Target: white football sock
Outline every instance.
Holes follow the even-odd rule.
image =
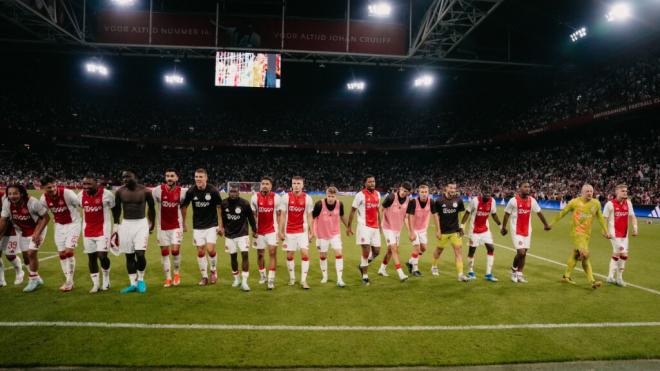
[[[486,274],[492,274],[492,269],[494,262],[494,254],[488,254],[487,257],[487,265]]]
[[[287,260],[287,268],[289,272],[290,280],[295,280],[295,262],[292,258],[292,260]]]
[[[310,258],[305,258],[307,259],[303,259],[301,263],[301,282],[306,282],[306,280],[308,273],[310,264],[309,259]]]
[[[217,266],[218,256],[216,252],[215,255],[210,257],[209,259],[210,261],[210,268],[211,272],[216,272],[217,268]]]
[[[328,265],[327,258],[322,258],[324,259],[320,259],[320,266],[321,272],[323,277],[327,277],[328,273],[327,274],[327,269]]]
[[[208,264],[205,256],[199,257],[200,256],[197,257],[198,265],[199,269],[201,274],[203,278],[208,278],[207,265]]]
[[[166,279],[171,279],[171,271],[170,260],[169,255],[164,255],[166,256],[161,255],[161,260],[163,268],[163,269]]]
[[[90,275],[93,285],[93,287],[98,288],[99,286],[99,274],[97,273],[91,273]]]
[[[335,258],[335,264],[337,276],[338,281],[342,280],[343,272],[343,264],[344,266],[343,258],[344,257],[340,256]]]

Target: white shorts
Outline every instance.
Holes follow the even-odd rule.
[[[41,246],[45,243],[45,239],[47,232],[47,227],[42,231],[41,238],[41,245],[38,246],[34,244],[33,239],[32,241],[32,236],[28,237],[24,237],[20,235],[18,235],[18,245],[21,252],[26,252],[29,250],[33,250],[38,251]]]
[[[610,240],[613,248],[613,253],[616,254],[627,254],[628,252],[628,239],[627,237],[623,238],[617,238],[615,237]]]
[[[84,253],[87,254],[98,252],[108,252],[110,247],[110,236],[100,236],[98,237],[83,237],[83,241]]]
[[[357,227],[356,240],[356,244],[361,245],[369,245],[375,247],[381,247],[380,230],[377,228],[373,228],[360,225]]]
[[[64,251],[66,249],[74,249],[77,245],[78,240],[81,232],[81,226],[80,222],[73,222],[68,224],[61,224],[55,223],[55,233],[54,238],[55,242],[58,252]]]
[[[231,254],[237,253],[238,251],[243,252],[249,252],[249,236],[241,236],[243,237],[231,238],[225,238],[225,250]]]
[[[321,239],[317,238],[316,240],[316,244],[317,248],[320,252],[324,253],[328,251],[329,247],[331,247],[336,251],[338,251],[342,249],[342,242],[341,237],[342,236],[338,235],[328,239]]]
[[[512,234],[512,239],[514,247],[514,248],[519,249],[529,249],[530,247],[531,236],[522,236],[514,234]]]
[[[487,232],[477,233],[472,233],[469,237],[469,246],[470,246],[474,247],[479,246],[482,244],[493,244],[493,240],[492,235],[490,231],[485,231]]]
[[[427,231],[415,231],[416,235],[416,238],[412,243],[413,246],[418,246],[422,244],[425,245],[428,243],[428,238]]]
[[[149,227],[147,219],[139,219],[131,220],[133,219],[123,220],[118,230],[119,246],[120,252],[131,254],[138,250],[142,250],[143,251],[147,249],[149,234]]]
[[[164,247],[168,247],[174,245],[181,245],[183,237],[183,228],[176,228],[178,229],[164,230],[158,230],[157,238],[160,246]]]
[[[285,238],[283,248],[286,251],[296,251],[300,249],[308,249],[309,245],[309,238],[308,234],[303,232],[304,233],[289,233],[285,234]]]
[[[206,229],[193,229],[193,240],[196,247],[204,246],[208,244],[215,244],[217,240],[217,228],[216,226]]]
[[[253,247],[259,250],[262,250],[269,246],[277,246],[277,234],[276,232],[272,232],[264,235],[262,234],[257,234],[257,238],[253,241]]]
[[[385,240],[387,246],[394,245],[398,246],[400,242],[400,230],[399,232],[385,229],[383,229],[383,233]]]
[[[17,234],[13,236],[5,236],[0,239],[0,252],[4,252],[5,254],[10,256],[19,254],[21,252],[19,248],[19,239]]]

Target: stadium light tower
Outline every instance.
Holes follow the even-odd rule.
[[[119,7],[129,7],[133,6],[136,2],[136,0],[111,0],[112,3]]]
[[[164,77],[164,81],[169,85],[181,85],[185,83],[185,80],[183,76],[175,72],[174,72],[170,74],[166,74]]]
[[[85,63],[85,69],[86,73],[90,75],[104,77],[104,78],[109,76],[110,72],[109,68],[101,62],[97,60],[93,60]]]
[[[570,38],[572,42],[576,42],[581,39],[587,36],[587,31],[586,27],[582,27],[579,29],[570,34]]]
[[[370,1],[368,5],[368,12],[369,16],[374,17],[385,18],[390,16],[392,11],[392,7],[390,3],[386,1]]]
[[[365,90],[366,86],[365,82],[363,81],[359,81],[355,80],[357,81],[352,81],[348,83],[347,84],[347,90],[351,91],[360,92]]]
[[[418,76],[414,79],[413,86],[416,88],[428,88],[433,85],[434,81],[434,79],[432,75],[428,74],[423,74]]]
[[[177,72],[177,64],[181,62],[178,58],[174,60],[174,70],[170,73],[165,74],[164,76],[164,80],[167,85],[174,86],[179,86],[184,84],[185,83],[185,79],[183,75]]]
[[[630,5],[627,3],[616,3],[610,7],[609,11],[606,15],[607,22],[617,22],[624,21],[628,19],[632,16],[632,11]]]

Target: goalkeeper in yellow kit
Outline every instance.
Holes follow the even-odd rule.
[[[570,201],[567,205],[554,219],[550,224],[553,225],[570,212],[572,212],[571,235],[573,246],[573,251],[569,257],[566,270],[562,278],[562,282],[575,284],[571,277],[571,274],[578,261],[582,261],[582,266],[593,289],[595,289],[601,286],[602,282],[594,280],[592,268],[589,256],[589,243],[594,218],[597,218],[601,228],[601,232],[605,238],[611,239],[602,212],[600,202],[593,198],[593,186],[586,184],[582,187],[581,196]]]

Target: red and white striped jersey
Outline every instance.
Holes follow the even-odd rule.
[[[296,196],[292,191],[282,196],[280,204],[280,210],[285,214],[286,233],[303,233],[308,231],[308,220],[307,215],[313,211],[313,201],[310,196],[303,192]]]
[[[358,226],[364,226],[372,228],[379,228],[378,215],[380,200],[380,195],[378,191],[369,192],[368,190],[364,189],[356,194],[351,207],[357,209],[357,220]]]
[[[3,236],[0,236],[0,239],[7,236],[14,236],[16,235],[16,231],[11,221],[8,221],[9,225],[9,227],[5,232]],[[4,200],[7,198],[3,192],[0,192],[0,208],[1,210],[3,203],[4,205]]]
[[[510,227],[514,234],[521,236],[530,236],[532,231],[531,214],[540,212],[541,209],[537,202],[533,197],[529,196],[524,199],[517,195],[514,198],[510,199],[505,209],[505,212],[510,214]]]
[[[158,222],[158,228],[161,230],[173,230],[182,228],[183,224],[181,209],[181,202],[185,197],[188,188],[183,188],[177,185],[171,191],[166,183],[161,185],[152,189],[152,193],[158,210],[159,217],[157,218]]]
[[[468,234],[473,233],[484,233],[489,231],[489,223],[488,219],[491,214],[496,214],[497,210],[495,201],[491,196],[485,203],[482,196],[476,196],[471,199],[466,209],[470,214],[470,229],[468,230]]]
[[[46,207],[34,197],[29,197],[28,202],[21,201],[17,204],[12,204],[7,198],[3,199],[3,202],[1,214],[2,217],[11,219],[16,231],[20,233],[22,237],[31,237],[33,234],[37,225],[39,218],[47,214],[48,211]]]
[[[95,194],[90,196],[85,190],[81,191],[78,196],[83,212],[83,236],[88,238],[95,237],[110,236],[112,224],[112,217],[111,210],[115,203],[115,198],[112,192],[106,190],[100,187]]]
[[[260,191],[252,196],[250,204],[252,211],[257,213],[256,223],[257,221],[257,234],[264,235],[276,232],[277,228],[277,210],[279,209],[281,201],[281,197],[274,192],[270,192],[264,196]]]
[[[41,196],[40,201],[44,206],[50,210],[53,215],[54,222],[58,224],[64,225],[76,222],[79,223],[81,218],[77,208],[80,207],[77,194],[72,190],[62,187],[58,187],[55,196],[51,196],[46,192]]]
[[[607,202],[604,208],[603,215],[608,222],[609,233],[616,238],[627,238],[628,236],[629,222],[630,214],[634,212],[632,202],[628,199],[620,201],[614,199]]]

